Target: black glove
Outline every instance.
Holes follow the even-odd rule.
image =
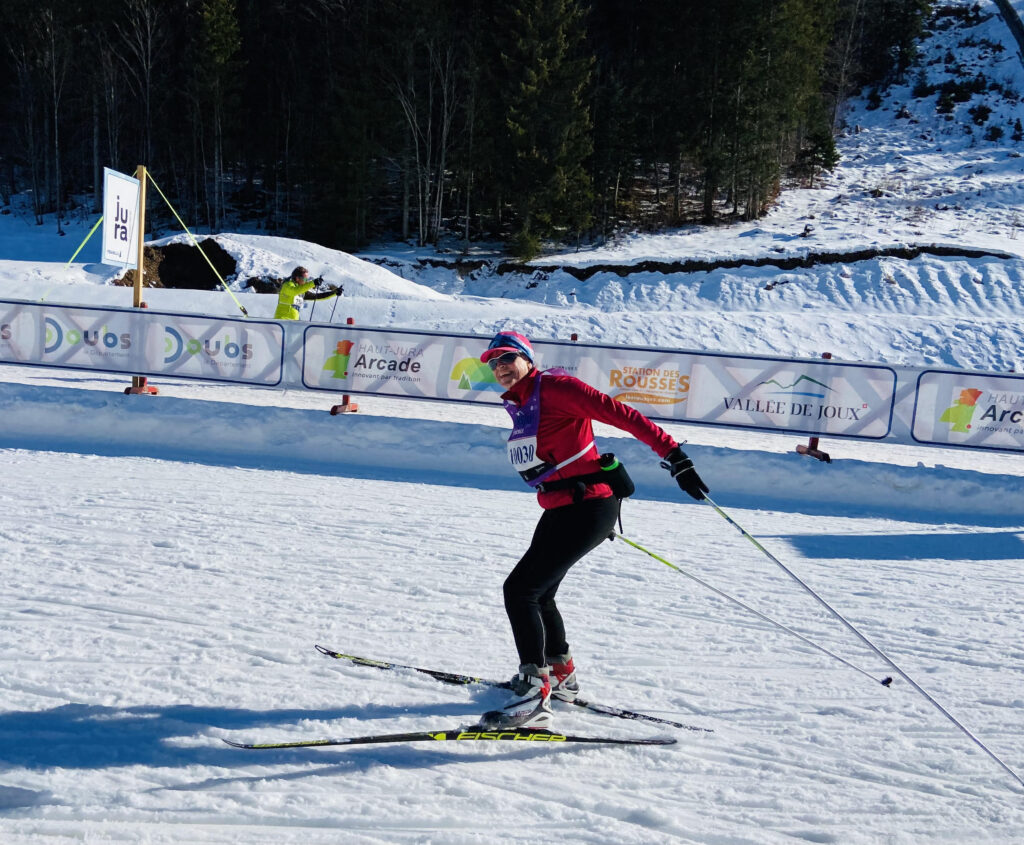
[[[680,447],[676,446],[661,462],[661,466],[669,470],[681,489],[697,501],[703,500],[709,489],[695,470],[692,460],[684,453]]]
[[[336,296],[340,296],[343,292],[343,285],[335,285],[331,287],[333,291]]]

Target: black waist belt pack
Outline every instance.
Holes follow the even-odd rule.
[[[600,483],[609,485],[615,497],[621,500],[630,497],[635,491],[635,486],[622,463],[611,453],[604,453],[599,458],[601,469],[591,473],[543,482],[536,486],[537,491],[545,493],[561,490],[573,490],[573,502],[577,504],[583,501],[586,485]]]

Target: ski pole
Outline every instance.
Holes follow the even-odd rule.
[[[705,495],[705,499],[723,519],[733,526],[759,550],[809,593],[834,616],[838,619],[866,645],[941,713],[959,729],[1023,787],[1024,780],[964,725],[957,719],[866,636],[835,609],[807,584],[773,555],[768,550],[733,519],[709,497]]]
[[[629,545],[644,553],[714,593],[753,614],[762,620],[796,637],[806,644],[888,688],[893,679],[889,677],[879,680],[871,674],[794,630],[774,620],[736,598],[715,587],[709,583],[686,571],[662,557],[619,533],[615,532],[614,535]]]

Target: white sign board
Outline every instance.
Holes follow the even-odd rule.
[[[707,355],[696,359],[691,372],[688,420],[736,426],[882,439],[890,433],[897,374],[888,367],[834,363],[744,358]]]
[[[922,443],[1024,451],[1024,376],[999,376],[969,372],[925,371],[919,375],[912,430],[913,439]]]
[[[145,360],[150,372],[180,377],[274,386],[282,381],[284,333],[279,323],[204,317],[200,315],[162,315],[163,319],[153,322],[146,341]]]
[[[101,263],[116,265],[123,268],[135,268],[137,264],[137,244],[140,185],[139,180],[104,167],[104,206]]]
[[[445,377],[451,363],[453,340],[443,336],[311,326],[304,333],[303,360],[303,384],[313,389],[372,393],[429,398],[452,398]],[[489,376],[491,371],[485,365],[481,365]]]

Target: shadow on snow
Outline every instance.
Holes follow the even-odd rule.
[[[68,704],[42,711],[12,711],[0,714],[0,772],[16,769],[97,769],[138,765],[151,767],[240,766],[258,763],[324,761],[325,749],[267,750],[234,749],[220,742],[221,733],[250,730],[250,734],[230,733],[233,739],[268,741],[397,732],[420,729],[443,729],[472,724],[481,711],[480,702],[467,702],[461,705],[448,702],[422,706],[351,706],[322,710],[288,709],[258,710],[188,705],[146,705],[121,708],[82,704]],[[332,729],[319,723],[332,720],[379,720],[398,717],[425,716],[421,725],[351,724]],[[407,746],[373,747],[369,756],[361,755],[362,766],[373,765],[384,753],[390,766],[410,755]],[[434,755],[412,757],[426,765],[438,760]],[[17,799],[7,803],[0,793],[0,809],[24,803]],[[335,748],[336,752],[346,753],[359,749]],[[307,727],[295,727],[306,720],[312,723]]]
[[[902,560],[991,561],[1024,560],[1024,535],[1013,531],[993,532],[925,533],[890,534],[829,534],[780,536],[804,557],[822,559],[881,560],[892,561]]]

